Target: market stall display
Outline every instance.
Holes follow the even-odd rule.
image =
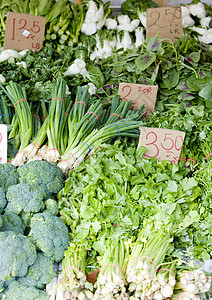
[[[173,42],[158,37],[146,38],[146,9],[158,7],[153,1],[142,1],[126,0],[121,7],[121,14],[113,15],[109,2],[86,0],[79,5],[65,1],[3,1],[0,5],[0,46],[3,47],[7,11],[46,17],[44,44],[40,51],[9,49],[0,52],[0,123],[8,126],[8,163],[0,165],[0,267],[0,299],[11,300],[49,299],[53,300],[74,299],[159,299],[210,299],[212,287],[212,271],[211,267],[212,241],[212,82],[212,12],[210,6],[194,0],[190,4],[182,5],[182,22],[184,34]],[[157,96],[154,111],[146,113],[144,103],[137,111],[126,88],[120,97],[121,83],[131,83],[157,87]],[[148,147],[158,151],[157,136],[153,128],[174,130],[183,133],[183,137],[173,137],[170,132],[165,133],[160,144],[167,160],[161,160],[157,153],[147,156]],[[173,146],[179,151],[179,162],[171,158]],[[151,128],[150,135],[140,136],[140,127]],[[145,146],[138,147],[139,137],[145,139]]]

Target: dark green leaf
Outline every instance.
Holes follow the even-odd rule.
[[[189,57],[192,61],[197,63],[200,59],[200,53],[198,52],[193,52],[189,54]]]
[[[173,88],[178,85],[179,79],[179,71],[178,71],[174,68],[173,68],[168,71],[167,76],[166,78],[163,78],[163,81],[165,85],[169,90]]]
[[[149,52],[157,52],[160,47],[161,47],[162,43],[162,39],[161,39],[158,37],[153,37],[148,41],[146,49]]]
[[[140,71],[144,71],[145,70],[155,61],[156,57],[156,55],[152,53],[148,53],[150,54],[146,54],[140,55],[137,59],[136,57],[135,64]]]

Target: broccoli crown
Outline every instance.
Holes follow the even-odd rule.
[[[46,200],[45,203],[46,209],[44,210],[52,214],[53,215],[57,216],[59,211],[58,208],[58,204],[56,200],[50,198]]]
[[[8,163],[4,163],[6,164],[0,164],[0,188],[1,186],[4,190],[6,192],[9,186],[14,185],[16,185],[19,181],[19,174],[18,174],[15,166]]]
[[[46,300],[46,293],[34,287],[31,287],[23,285],[17,281],[13,281],[6,290],[6,291],[1,294],[3,294],[2,299],[7,300],[23,300],[21,299],[28,300]]]
[[[3,210],[7,203],[6,197],[4,189],[0,187],[0,212],[1,214]]]
[[[0,280],[4,281],[8,280],[12,277],[21,276],[26,276],[28,269],[28,267],[34,263],[36,259],[36,251],[35,246],[31,243],[27,237],[21,234],[17,234],[11,231],[4,232],[0,232],[0,271],[1,269],[0,276]]]
[[[53,267],[54,265],[52,259],[46,256],[45,257],[43,253],[38,252],[37,254],[37,258],[35,262],[32,266],[29,267],[27,275],[24,277],[19,278],[18,281],[22,284],[28,286],[32,286],[43,289],[47,283],[49,283],[53,277]]]
[[[45,161],[35,160],[37,161],[32,161],[24,165],[20,166],[19,165],[18,172],[20,176],[20,182],[29,184],[34,188],[39,189],[37,188],[43,187],[46,192],[46,196],[50,196],[54,193],[58,193],[60,191],[63,186],[63,181],[62,172],[59,167],[50,163],[46,161]]]
[[[30,184],[21,183],[16,185],[9,187],[6,195],[8,201],[7,210],[8,211],[12,211],[18,214],[22,212],[22,211],[27,212],[38,212],[44,208],[44,204],[43,200],[45,196],[45,191],[42,189],[36,190],[31,188]]]
[[[9,211],[6,211],[2,217],[2,226],[0,229],[0,231],[13,231],[16,233],[20,233],[24,234],[25,226],[22,220],[18,215],[13,212]]]
[[[58,217],[54,216],[47,212],[37,213],[32,217],[30,225],[31,229],[29,235],[32,239],[36,246],[39,250],[43,251],[46,256],[51,257],[54,261],[59,262],[63,257],[64,252],[67,248],[70,241],[67,226]]]

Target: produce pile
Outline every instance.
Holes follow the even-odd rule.
[[[44,46],[53,45],[57,51],[62,52],[66,46],[81,45],[87,48],[91,61],[108,57],[118,50],[120,51],[129,49],[133,49],[143,44],[145,40],[146,24],[146,9],[158,6],[151,0],[140,1],[132,0],[126,0],[121,6],[121,15],[113,15],[113,11],[110,7],[109,1],[104,4],[101,0],[83,0],[81,5],[72,2],[68,0],[29,0],[25,1],[15,0],[3,0],[0,5],[0,47],[3,46],[7,12],[9,11],[42,16],[46,18]],[[197,0],[193,0],[190,4],[182,6],[182,17],[184,33],[189,36],[193,36],[207,44],[212,44],[212,14],[210,6]]]
[[[164,41],[157,36],[145,41],[146,8],[157,6],[151,1],[125,1],[122,5],[122,14],[114,17],[108,3],[104,4],[100,1],[83,1],[81,6],[67,1],[3,1],[0,5],[0,25],[4,30],[7,10],[45,16],[47,20],[44,45],[38,53],[31,50],[5,50],[0,53],[0,124],[7,124],[8,134],[8,163],[0,166],[0,270],[0,299],[13,300],[49,299],[53,300],[74,299],[159,299],[211,299],[212,215],[212,94],[211,7],[196,1],[182,7],[183,24],[185,34],[174,43]],[[146,159],[144,146],[137,149],[140,133],[139,126],[179,130],[186,133],[178,164],[167,161],[159,161],[155,158]],[[137,111],[131,107],[131,102],[121,100],[118,94],[118,85],[122,82],[153,85],[159,85],[155,110],[147,119],[144,105]],[[1,30],[1,44],[5,31]]]
[[[188,299],[194,299],[194,294],[208,290],[211,286],[211,276],[205,281],[188,283],[193,277],[184,282],[183,287],[179,282],[183,281],[185,271],[200,272],[194,271],[194,264],[189,261],[197,258],[201,261],[209,259],[211,254],[211,188],[202,184],[202,174],[196,174],[192,177],[190,176],[191,168],[185,166],[183,161],[176,165],[166,161],[160,162],[154,158],[149,160],[141,158],[146,149],[140,148],[136,154],[136,145],[132,143],[128,145],[125,141],[116,141],[115,145],[102,145],[103,149],[92,156],[75,170],[71,172],[63,190],[59,192],[58,198],[61,218],[70,228],[70,236],[72,243],[66,252],[63,261],[63,275],[59,282],[61,290],[67,291],[66,296],[68,300],[75,296],[80,298],[79,294],[84,293],[88,299],[103,299],[109,294],[108,299],[140,299],[142,294],[147,299],[164,299],[168,297],[174,297],[180,293],[185,292]],[[99,270],[96,284],[91,288],[87,282],[81,283],[81,274],[90,273],[95,270]],[[77,279],[71,284],[68,280],[69,276]],[[204,171],[211,172],[211,162]],[[68,268],[74,265],[77,269]],[[199,282],[208,284],[202,286]],[[90,295],[92,290],[94,296]],[[115,296],[118,292],[119,296]]]
[[[10,164],[0,164],[0,213],[0,264],[1,268],[0,281],[0,295],[1,299],[46,299],[45,286],[53,278],[53,266],[54,262],[59,262],[63,257],[64,252],[67,248],[70,241],[67,227],[58,216],[58,206],[55,195],[63,186],[62,171],[56,166],[44,161],[36,161],[17,168]]]
[[[104,110],[100,100],[88,99],[88,88],[78,88],[75,102],[71,108],[72,102],[65,98],[66,82],[62,79],[58,79],[56,84],[53,86],[51,103],[49,107],[49,111],[42,126],[37,130],[32,143],[29,144],[33,133],[33,127],[32,114],[28,103],[26,97],[25,89],[12,82],[5,89],[2,87],[4,91],[13,104],[16,110],[18,130],[14,133],[20,135],[20,147],[15,159],[12,160],[12,164],[18,166],[32,160],[46,160],[52,163],[59,162],[58,166],[62,169],[63,173],[67,174],[69,170],[78,166],[92,149],[96,149],[98,144],[111,139],[117,136],[126,136],[139,137],[139,132],[138,127],[143,123],[138,121],[143,117],[142,112],[144,105],[137,111],[129,110],[131,102],[119,100],[118,96],[114,97],[111,103],[111,106]],[[48,139],[48,145],[41,145]]]

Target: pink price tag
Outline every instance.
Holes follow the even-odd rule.
[[[168,160],[173,163],[177,164],[179,159],[180,153],[183,146],[184,139],[185,137],[185,133],[180,131],[167,129],[157,128],[140,127],[140,135],[138,147],[144,146],[147,150],[143,156],[147,158],[157,157],[160,161],[164,160]]]
[[[0,163],[2,164],[7,163],[7,125],[3,124],[1,124],[0,127]]]

